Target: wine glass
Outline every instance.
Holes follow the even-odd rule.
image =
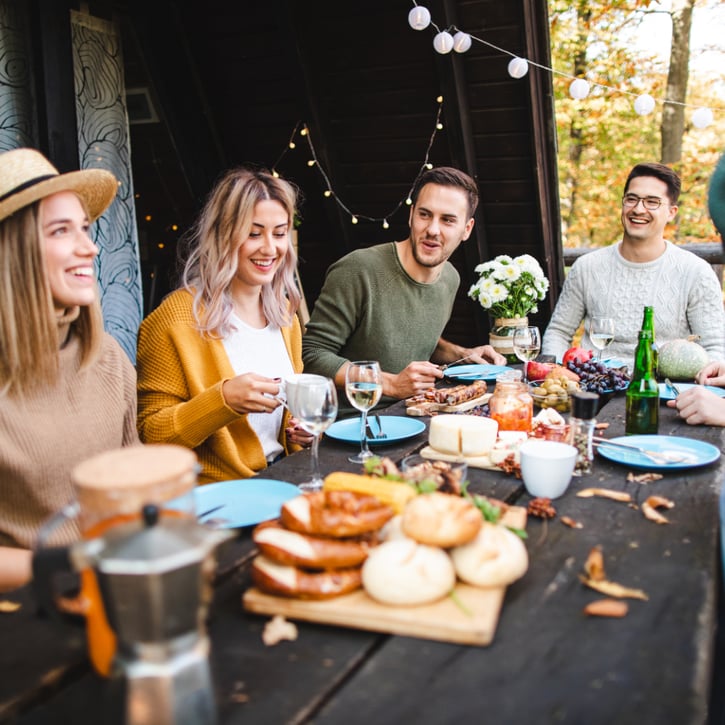
[[[361,411],[361,449],[359,453],[349,458],[349,462],[361,463],[373,455],[368,448],[366,431],[367,425],[367,412],[377,404],[382,394],[382,372],[378,361],[356,361],[350,363],[346,371],[345,393],[352,406]]]
[[[541,337],[539,328],[535,326],[528,326],[516,328],[513,335],[513,350],[517,358],[524,363],[523,383],[528,383],[527,370],[528,366],[528,362],[536,358],[540,351],[541,347]]]
[[[604,316],[592,316],[589,328],[589,335],[592,346],[597,349],[597,361],[601,361],[602,357],[602,352],[610,345],[614,338],[614,319]]]
[[[318,491],[322,488],[323,482],[319,467],[319,440],[323,432],[330,426],[337,416],[338,406],[336,387],[333,380],[324,376],[309,374],[300,374],[289,377],[285,382],[286,404],[291,414],[298,420],[301,427],[314,436],[311,448],[311,478],[298,486],[304,492]]]

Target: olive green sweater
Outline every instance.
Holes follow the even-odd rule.
[[[356,250],[337,261],[329,268],[323,288],[316,302],[303,339],[303,357],[305,372],[321,374],[332,378],[347,360],[378,360],[384,372],[397,374],[413,361],[429,360],[450,317],[460,279],[457,270],[447,262],[437,280],[431,284],[420,283],[412,279],[404,269],[398,257],[396,244],[392,242],[364,249]],[[356,411],[340,396],[340,418]],[[394,400],[384,397],[382,404],[391,404]]]

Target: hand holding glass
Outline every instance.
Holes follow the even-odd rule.
[[[523,382],[528,382],[527,372],[528,362],[537,357],[541,348],[541,336],[538,327],[532,326],[515,328],[513,339],[513,350],[518,359],[524,363],[524,369]]]
[[[356,455],[349,458],[349,462],[361,463],[372,455],[368,448],[366,431],[367,423],[367,412],[379,402],[382,394],[382,373],[378,361],[356,361],[349,364],[346,373],[346,382],[345,389],[348,400],[357,409],[361,411],[361,451]]]
[[[321,490],[323,483],[319,467],[319,440],[321,435],[335,420],[338,409],[337,393],[334,381],[323,376],[308,374],[298,374],[287,379],[285,383],[287,406],[291,414],[296,418],[303,429],[314,436],[311,449],[312,475],[311,479],[299,485],[300,489],[305,492]]]
[[[602,352],[610,345],[614,338],[614,321],[612,318],[603,316],[593,316],[590,321],[589,331],[589,335],[592,346],[597,349],[597,360],[600,361],[602,357]]]

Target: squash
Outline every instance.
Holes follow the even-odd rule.
[[[692,336],[686,339],[675,339],[663,343],[659,350],[657,371],[660,378],[669,378],[677,380],[693,380],[695,376],[709,361],[709,356],[706,350],[695,341],[696,336]]]

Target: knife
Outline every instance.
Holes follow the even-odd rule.
[[[676,397],[679,396],[680,392],[678,388],[671,382],[669,378],[665,378],[665,383],[668,389],[672,391]]]

